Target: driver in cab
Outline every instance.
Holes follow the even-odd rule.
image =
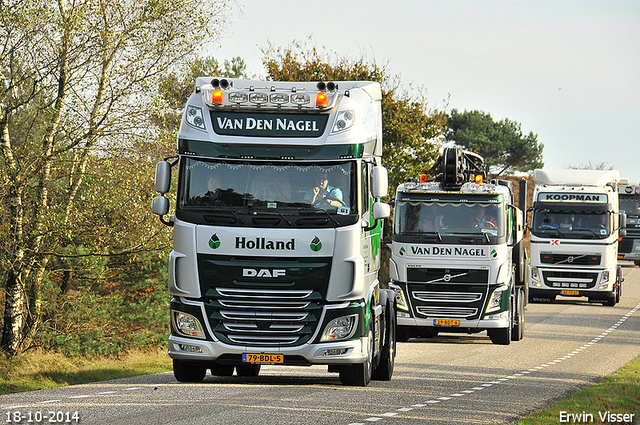
[[[319,172],[314,180],[315,186],[305,194],[305,200],[309,202],[313,205],[319,205],[326,204],[337,207],[342,204],[343,194],[341,189],[329,185],[327,173]]]

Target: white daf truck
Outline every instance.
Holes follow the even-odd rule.
[[[589,301],[614,306],[620,300],[623,279],[621,268],[617,263],[618,249],[618,238],[625,233],[620,227],[624,227],[625,217],[619,210],[617,186],[620,179],[618,171],[612,170],[551,170],[535,169],[533,175],[535,186],[533,198],[532,213],[529,277],[529,296],[531,302],[552,302],[557,296],[576,297],[588,297]]]
[[[526,255],[524,247],[526,184],[524,180],[520,183],[520,195],[517,208],[512,182],[504,180],[487,180],[487,169],[481,156],[454,148],[445,148],[436,165],[429,173],[433,178],[410,179],[396,189],[390,269],[390,287],[396,291],[398,302],[398,341],[405,341],[413,336],[432,337],[441,332],[456,332],[473,333],[486,331],[493,343],[504,345],[522,339],[524,335],[526,297]]]
[[[636,183],[630,183],[628,179],[621,179],[618,185],[620,212],[626,214],[626,236],[623,236],[619,243],[618,259],[631,260],[636,265],[640,266],[640,185]]]
[[[274,82],[205,77],[196,79],[195,88],[185,108],[177,140],[177,156],[160,162],[156,168],[156,190],[162,195],[155,198],[151,209],[166,224],[173,227],[174,243],[169,258],[168,288],[172,296],[169,352],[177,381],[201,382],[208,371],[217,376],[258,376],[261,365],[328,365],[329,372],[337,372],[344,385],[366,386],[371,379],[390,380],[395,360],[395,293],[380,288],[379,277],[382,220],[389,216],[389,205],[378,201],[387,194],[387,170],[382,166],[381,89],[377,82]],[[168,211],[172,167],[178,168],[175,213],[166,218]]]

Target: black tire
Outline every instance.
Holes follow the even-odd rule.
[[[180,382],[186,382],[195,383],[202,382],[206,375],[207,369],[206,365],[202,363],[174,359],[173,362],[174,377]]]
[[[510,345],[512,338],[513,309],[513,300],[510,311],[509,309],[508,328],[496,328],[488,329],[487,333],[493,343],[499,345]]]
[[[363,363],[357,364],[351,364],[342,366],[339,375],[341,383],[348,386],[359,386],[364,387],[368,385],[371,379],[373,372],[373,363],[374,341],[373,330],[370,328],[368,336],[370,341],[369,346],[367,359]]]
[[[513,319],[512,335],[511,337],[512,341],[518,341],[522,340],[524,336],[525,320],[525,299],[524,288],[516,288],[516,292],[515,309]]]
[[[232,376],[234,371],[234,366],[230,365],[222,365],[215,363],[211,364],[209,364],[208,367],[210,369],[211,375],[216,376]]]
[[[519,286],[522,286],[526,284],[525,278],[526,268],[525,250],[523,241],[522,240],[514,246],[512,254],[513,257],[512,260],[515,266],[515,274],[517,282],[515,283]]]
[[[237,376],[246,377],[255,377],[259,375],[259,370],[260,372],[261,365],[248,364],[246,365],[239,365],[235,367]]]
[[[373,373],[372,379],[386,381],[390,380],[393,374],[396,350],[396,305],[395,294],[392,293],[388,301],[387,305],[385,329],[386,333],[385,338],[385,342],[381,350],[380,357],[380,361]]]

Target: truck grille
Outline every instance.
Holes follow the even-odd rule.
[[[478,309],[474,308],[450,307],[435,307],[418,306],[416,309],[417,314],[423,316],[437,318],[451,318],[468,319],[472,318],[477,315]]]
[[[543,264],[558,264],[567,265],[590,266],[597,266],[601,264],[601,255],[599,254],[548,254],[540,253],[540,262]]]
[[[217,296],[205,305],[215,336],[226,343],[259,346],[284,346],[302,344],[310,338],[315,330],[318,318],[321,312],[320,295],[311,290],[281,290],[216,288]]]
[[[248,345],[256,347],[265,347],[296,346],[308,342],[315,333],[321,317],[331,265],[331,258],[284,258],[199,255],[199,269],[200,285],[210,326],[216,338],[225,343],[232,345]],[[264,275],[259,277],[261,270]]]
[[[407,269],[408,284],[407,285],[410,302],[416,318],[446,318],[474,320],[479,318],[483,310],[488,290],[488,283],[489,275],[488,270],[431,268]]]
[[[588,272],[558,271],[548,270],[543,270],[542,273],[545,285],[552,288],[572,288],[585,289],[594,288],[596,285],[598,277],[598,273]]]

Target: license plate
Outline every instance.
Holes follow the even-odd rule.
[[[242,357],[242,361],[246,363],[261,364],[280,364],[284,362],[284,355],[282,354],[247,353],[243,353]]]
[[[435,319],[434,321],[434,325],[439,326],[460,326],[460,321],[458,320],[444,319]]]
[[[561,295],[579,295],[579,291],[577,290],[562,290],[561,293]]]

